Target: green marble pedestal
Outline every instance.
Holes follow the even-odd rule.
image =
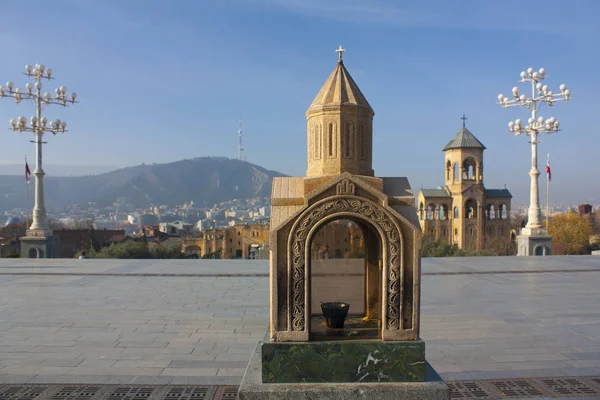
[[[284,383],[383,382],[423,382],[425,378],[425,344],[422,340],[412,341],[390,341],[368,340],[299,342],[271,342],[267,339],[261,344],[262,378],[263,383]]]
[[[259,343],[251,359],[238,391],[238,400],[356,400],[365,400],[369,399],[384,400],[450,400],[450,393],[448,387],[435,371],[425,362],[421,364],[424,372],[424,381],[400,382],[381,381],[377,382],[352,381],[348,382],[292,383],[265,383],[262,375],[263,367],[263,359],[262,350],[266,350],[265,344]],[[314,359],[308,363],[320,363],[319,359]],[[340,363],[336,367],[346,370]],[[370,361],[368,365],[372,365],[375,361]],[[359,370],[357,366],[355,373]]]

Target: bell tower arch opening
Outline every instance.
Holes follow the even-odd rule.
[[[477,167],[477,163],[474,157],[470,156],[466,158],[465,158],[462,164],[463,176],[462,175],[463,180],[476,180],[477,173],[476,169]]]

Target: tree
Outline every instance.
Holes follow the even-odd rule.
[[[515,251],[515,246],[511,246],[511,243],[509,239],[502,237],[490,237],[486,239],[485,250],[495,255],[516,255]]]
[[[422,257],[453,257],[476,256],[487,256],[506,255],[506,251],[503,247],[501,251],[486,249],[479,250],[475,249],[459,249],[457,245],[451,245],[446,242],[437,240],[432,236],[427,235],[423,237],[421,252]]]
[[[550,224],[549,233],[552,237],[553,254],[563,254],[570,255],[587,253],[589,244],[589,240],[592,233],[592,227],[589,218],[582,216],[575,212],[567,212],[569,213],[558,214],[551,217]]]
[[[48,221],[48,225],[50,229],[54,231],[56,230],[60,230],[67,229],[67,228],[64,223],[56,219],[49,219]]]
[[[88,258],[131,259],[182,259],[191,258],[181,252],[180,247],[176,245],[172,246],[166,246],[158,245],[149,249],[148,244],[140,240],[138,241],[130,241],[118,243],[114,243],[107,247],[102,247],[98,252],[91,249],[87,254]],[[77,258],[81,253],[76,254]]]
[[[145,229],[146,228],[142,228],[142,234],[141,239],[143,244],[147,247],[148,245],[148,240],[147,235]]]
[[[180,251],[180,246],[176,245],[168,246],[156,245],[150,249],[151,258],[156,259],[182,259],[193,258]]]
[[[0,228],[0,236],[5,238],[10,237],[19,238],[25,236],[26,230],[26,226],[25,222],[20,222],[16,223],[13,223],[6,226]]]
[[[90,225],[90,249],[96,252],[97,252],[100,250],[100,246],[95,235],[95,231],[93,225]]]
[[[434,237],[430,236],[424,236],[423,238],[421,250],[422,257],[439,257],[458,256],[462,256],[466,254],[455,245],[451,245],[445,242],[437,241]]]
[[[90,226],[94,224],[94,218],[88,217],[84,217],[86,218],[81,218],[80,220],[75,222],[73,228],[76,229],[85,229],[90,227]]]
[[[527,215],[519,214],[513,214],[511,217],[510,226],[511,230],[513,230],[518,233],[526,225],[528,216]]]
[[[206,253],[203,257],[202,255],[202,259],[221,259],[222,253],[222,249],[220,248],[215,251],[210,253]]]
[[[110,246],[101,248],[98,252],[91,251],[88,255],[89,258],[106,258],[129,259],[147,259],[152,258],[147,246],[141,242],[127,241],[129,242],[115,243],[111,244]]]

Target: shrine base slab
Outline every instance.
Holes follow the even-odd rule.
[[[365,399],[390,400],[404,399],[421,400],[450,400],[449,388],[428,363],[424,365],[425,374],[423,382],[345,383],[263,383],[262,372],[262,358],[261,351],[262,343],[259,343],[251,359],[238,391],[238,400],[327,400]]]
[[[423,382],[425,378],[425,344],[422,340],[412,341],[392,341],[368,340],[344,341],[290,342],[269,342],[267,338],[261,345],[262,379],[264,383],[300,383],[399,382]]]

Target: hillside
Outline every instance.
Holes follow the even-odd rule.
[[[166,164],[140,165],[117,170],[103,174],[81,177],[58,177],[46,176],[44,180],[47,208],[55,212],[76,204],[95,202],[99,206],[111,205],[118,198],[126,198],[138,207],[144,207],[154,204],[176,205],[193,200],[196,206],[205,206],[237,198],[270,197],[272,177],[285,175],[247,162],[219,157],[206,157],[179,161]],[[0,176],[0,211],[25,207],[25,185],[23,176]],[[30,208],[33,200],[33,178],[30,187]]]

